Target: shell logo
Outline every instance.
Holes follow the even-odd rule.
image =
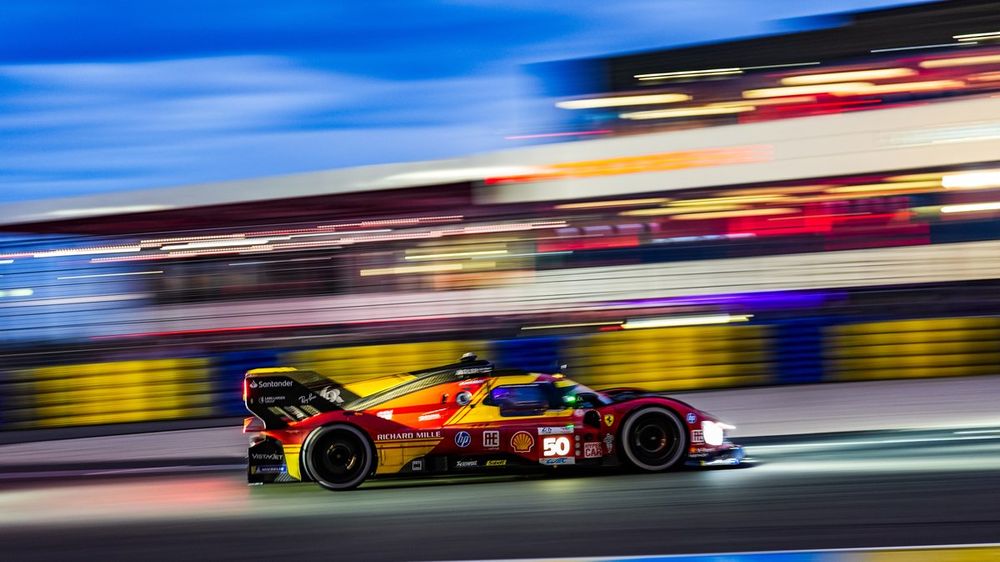
[[[512,436],[511,441],[511,447],[518,453],[525,453],[530,452],[534,445],[534,437],[529,433],[525,431],[519,431]]]

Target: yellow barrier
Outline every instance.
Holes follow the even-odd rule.
[[[993,546],[976,546],[971,545],[954,547],[887,550],[858,553],[856,560],[860,562],[979,562],[1000,561],[1000,548]]]
[[[51,427],[117,423],[186,418],[211,415],[213,399],[208,358],[124,361],[57,366],[32,369],[27,374],[27,385],[32,389],[34,409],[30,419],[21,420],[21,427]]]
[[[436,341],[345,347],[288,352],[283,358],[284,364],[314,371],[342,383],[353,383],[376,376],[400,373],[457,362],[464,353],[473,352],[484,358],[489,358],[489,343],[482,341]]]
[[[831,379],[844,381],[901,378],[939,377],[992,374],[1000,373],[1000,318],[988,317],[940,318],[878,322],[836,326],[829,329],[826,340],[826,358]]]
[[[37,368],[13,372],[6,391],[5,423],[15,428],[50,427],[177,419],[213,415],[216,398],[210,357],[107,362]],[[561,340],[559,358],[569,363],[571,377],[596,388],[630,386],[652,391],[675,391],[775,383],[770,355],[771,331],[767,325],[719,325],[602,332]],[[824,339],[827,380],[859,380],[997,374],[1000,370],[1000,317],[977,317],[884,321],[828,327]],[[351,391],[363,396],[389,384],[400,377],[372,378],[455,362],[463,354],[470,351],[503,363],[503,358],[491,356],[491,342],[456,340],[358,346],[286,352],[282,364],[316,371],[348,385]]]
[[[699,326],[599,333],[575,339],[568,347],[567,357],[573,378],[596,388],[627,386],[653,391],[680,390],[763,384],[771,381],[767,326]]]

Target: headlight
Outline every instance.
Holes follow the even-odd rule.
[[[721,445],[725,439],[725,430],[731,430],[736,428],[731,425],[719,422],[714,422],[706,420],[702,420],[702,426],[703,436],[706,444],[714,446]]]

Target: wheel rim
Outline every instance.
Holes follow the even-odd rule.
[[[675,418],[665,411],[658,408],[640,413],[626,424],[627,456],[638,467],[647,470],[663,470],[673,465],[683,453],[683,440],[680,427]]]
[[[349,477],[360,462],[359,453],[356,449],[348,444],[340,442],[335,442],[328,447],[325,454],[322,458],[324,469],[328,472],[341,478]]]
[[[646,424],[636,429],[636,437],[635,442],[638,448],[645,454],[654,456],[659,454],[667,448],[670,441],[666,431],[659,424]]]
[[[352,428],[343,427],[328,430],[316,435],[306,460],[311,477],[325,487],[333,489],[347,489],[357,486],[367,477],[372,465],[370,448],[364,437]]]

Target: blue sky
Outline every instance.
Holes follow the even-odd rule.
[[[439,158],[512,146],[505,138],[530,119],[532,84],[521,68],[526,63],[645,49],[786,30],[789,24],[777,21],[824,12],[867,8],[900,3],[892,0],[843,0],[821,3],[794,0],[557,0],[449,1],[241,0],[161,0],[153,3],[128,0],[0,0],[0,203],[279,174],[376,163]]]

